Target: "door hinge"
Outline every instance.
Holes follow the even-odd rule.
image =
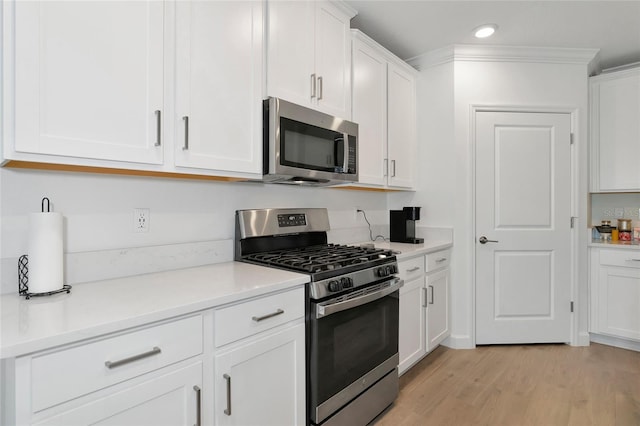
[[[570,144],[573,145],[574,143],[574,133],[570,133]]]
[[[572,300],[570,303],[570,312],[572,312],[573,314],[574,310],[574,303]]]
[[[576,221],[577,217],[571,217],[570,220],[570,227],[573,228],[575,227],[575,219]]]

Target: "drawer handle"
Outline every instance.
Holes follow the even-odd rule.
[[[153,356],[161,353],[161,349],[158,347],[154,347],[153,349],[147,352],[136,355],[130,357],[115,361],[106,361],[105,366],[110,369],[116,368],[123,365],[145,358]]]
[[[227,402],[227,406],[225,410],[224,409],[224,414],[228,415],[229,417],[231,414],[231,378],[228,374],[224,374],[223,377],[226,381],[226,388]]]
[[[196,391],[196,396],[197,400],[196,405],[196,424],[193,426],[201,426],[201,388],[196,385],[194,385],[192,390]]]
[[[280,315],[284,313],[284,310],[280,309],[276,309],[278,310],[274,312],[260,317],[253,316],[252,319],[253,321],[258,322],[274,317]]]
[[[419,267],[415,267],[413,268],[409,269],[406,271],[410,273],[413,272],[417,271],[421,268]]]
[[[428,299],[427,292],[428,292],[427,288],[422,287],[423,296],[423,300],[422,307],[427,308],[428,306]]]
[[[447,260],[447,258],[440,258],[436,260],[436,263],[441,263]]]
[[[627,261],[638,262],[640,262],[640,259],[630,258],[631,259],[627,259]]]

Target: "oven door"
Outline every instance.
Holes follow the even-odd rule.
[[[342,297],[320,302],[311,301],[309,324],[309,373],[310,411],[312,423],[320,423],[397,367],[398,363],[399,289],[404,283],[396,277],[390,280],[369,286]]]

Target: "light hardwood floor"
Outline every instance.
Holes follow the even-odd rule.
[[[572,347],[565,345],[486,346],[471,350],[455,350],[439,347],[400,378],[400,393],[395,403],[373,422],[376,426],[443,425],[486,425],[505,426],[534,425],[553,426],[557,425],[640,426],[640,353],[592,343],[590,347]]]

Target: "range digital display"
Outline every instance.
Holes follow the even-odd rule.
[[[303,226],[307,226],[306,218],[306,214],[277,214],[279,228],[280,227],[286,227]]]

